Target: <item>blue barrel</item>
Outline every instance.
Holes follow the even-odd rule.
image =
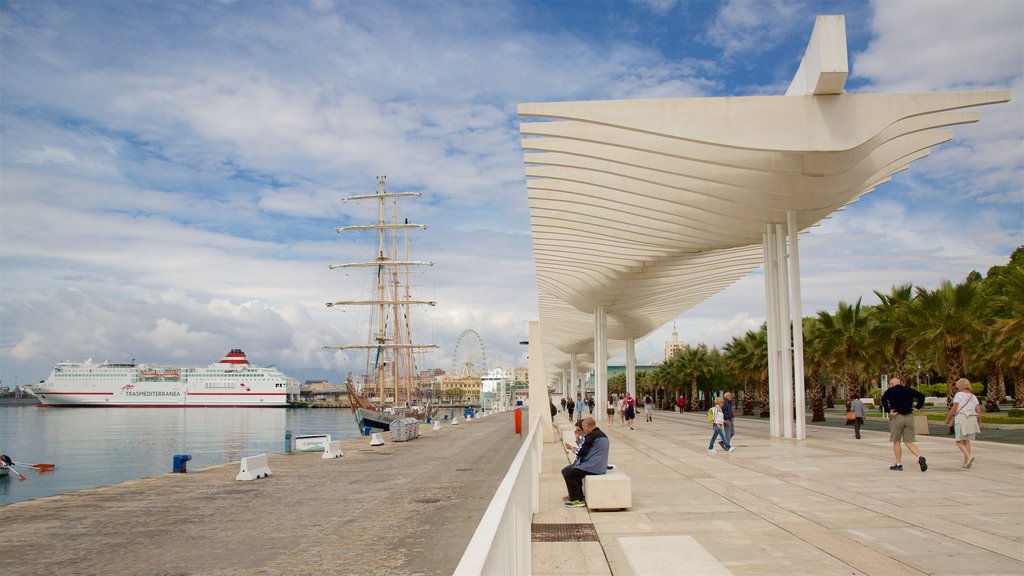
[[[186,462],[191,460],[192,456],[185,454],[179,454],[173,456],[173,473],[186,473]]]

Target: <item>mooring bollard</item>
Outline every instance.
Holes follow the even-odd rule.
[[[173,456],[173,473],[187,473],[187,467],[186,462],[191,460],[191,456],[186,454],[179,454]]]
[[[285,430],[284,443],[285,441],[285,447],[284,454],[292,454],[292,430]]]

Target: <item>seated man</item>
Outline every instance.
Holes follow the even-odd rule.
[[[562,474],[566,484],[568,495],[564,506],[572,508],[586,506],[582,485],[584,476],[595,474],[605,474],[607,470],[609,447],[609,441],[607,437],[597,426],[593,418],[587,417],[582,419],[581,425],[584,436],[584,440],[577,453],[576,459],[574,463],[562,469]]]

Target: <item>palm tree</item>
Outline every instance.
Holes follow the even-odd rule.
[[[872,317],[871,333],[876,349],[884,348],[885,360],[891,363],[890,375],[903,379],[905,364],[909,351],[908,339],[912,334],[914,328],[910,314],[910,306],[913,299],[913,287],[911,283],[898,286],[893,286],[889,295],[874,291],[881,303],[872,309]]]
[[[684,382],[688,381],[690,384],[690,399],[689,404],[695,407],[699,400],[698,384],[700,380],[710,375],[711,371],[711,365],[707,349],[704,344],[694,347],[689,347],[683,350],[679,356],[681,359],[681,375]]]
[[[1000,280],[998,293],[991,298],[991,306],[996,317],[991,328],[993,339],[993,354],[1001,378],[1005,373],[1014,383],[1014,407],[1024,409],[1024,247],[1017,250],[1011,260],[1016,266],[997,276]],[[1005,393],[1004,388],[998,392],[1000,400]],[[991,387],[988,395],[990,402],[993,396]],[[990,278],[994,276],[990,271]]]
[[[861,299],[853,305],[840,301],[835,316],[823,310],[818,313],[819,328],[818,337],[822,354],[828,356],[839,373],[840,380],[845,387],[847,398],[852,398],[859,394],[859,384],[857,376],[865,362],[870,346],[870,335],[868,331],[867,316],[861,307]]]
[[[760,331],[749,331],[742,337],[735,337],[725,347],[725,368],[743,384],[743,415],[749,415],[753,413],[754,390],[759,389],[761,383],[767,381],[767,350],[766,327],[762,326]]]
[[[911,345],[934,357],[936,367],[945,366],[947,381],[947,404],[951,401],[954,391],[954,384],[964,373],[965,366],[970,359],[970,350],[968,343],[979,335],[984,326],[978,313],[979,299],[979,284],[976,280],[955,285],[945,280],[934,292],[917,286],[916,296],[910,309],[916,335],[911,341]]]
[[[804,360],[808,382],[807,389],[811,400],[812,414],[812,422],[825,421],[823,401],[821,390],[821,384],[822,369],[827,365],[828,359],[823,350],[818,335],[820,328],[819,322],[814,317],[806,317],[802,319],[804,340]]]

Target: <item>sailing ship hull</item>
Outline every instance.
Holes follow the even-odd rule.
[[[368,427],[371,433],[389,431],[391,422],[395,421],[395,416],[391,414],[376,411],[364,408],[354,408],[354,415],[356,422],[360,430],[365,431]]]

